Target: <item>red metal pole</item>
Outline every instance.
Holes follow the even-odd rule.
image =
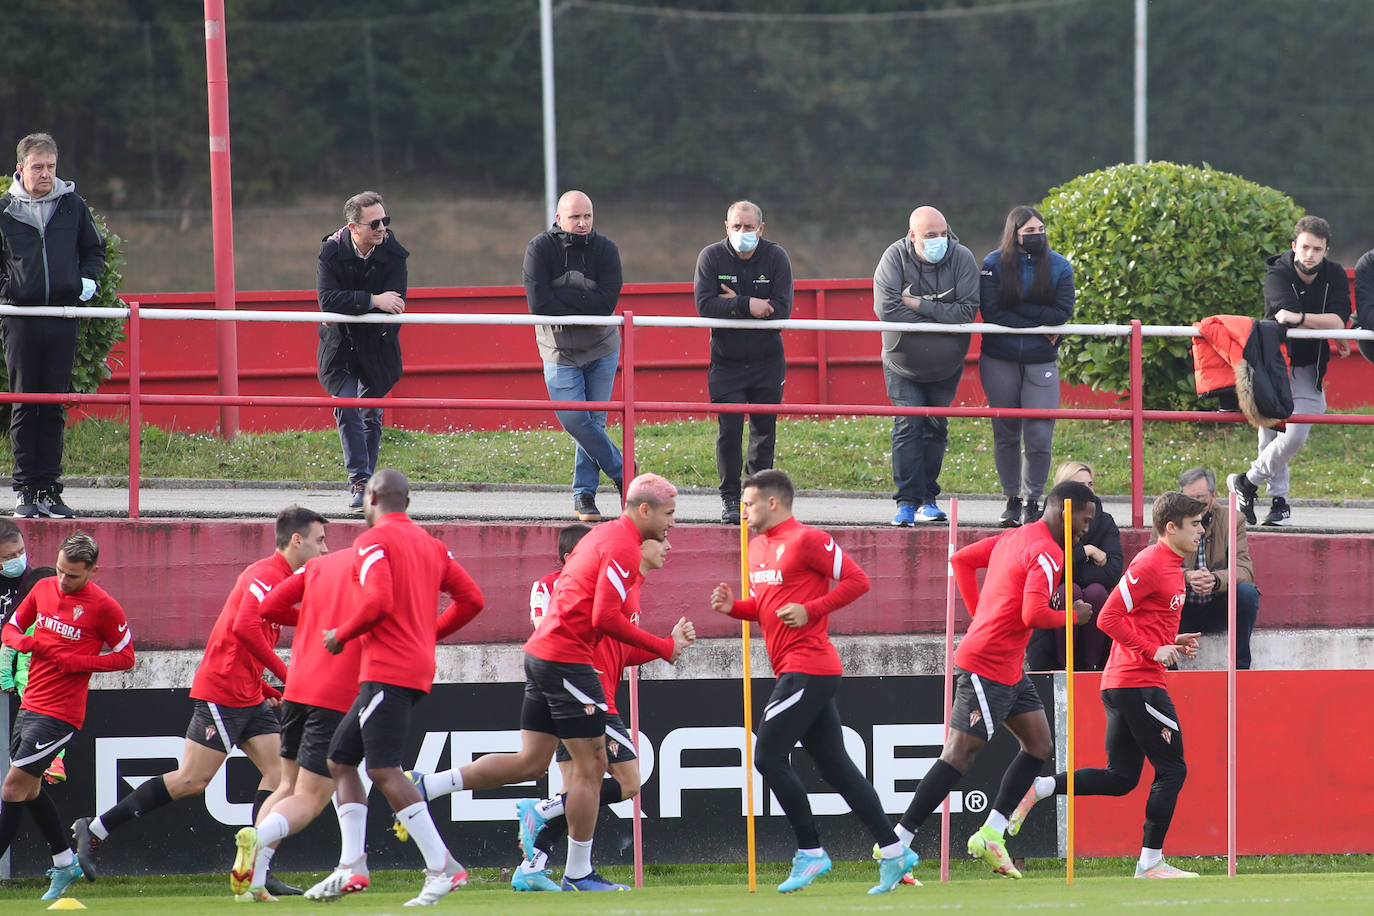
[[[634,370],[634,331],[632,311],[625,311],[622,348],[623,422],[622,510],[624,506],[624,492],[628,487],[635,467],[634,456],[634,425],[635,421],[634,400],[635,387]],[[634,887],[643,888],[642,812],[640,795],[636,793],[633,799],[632,837],[633,845]],[[630,732],[638,755],[639,725],[639,667],[631,667],[629,679],[630,709]]]
[[[944,657],[944,740],[948,740],[953,696],[953,663],[956,589],[952,566],[952,557],[957,548],[958,522],[958,497],[950,499],[948,519],[946,614]],[[949,863],[951,822],[950,801],[948,793],[941,805],[941,835],[940,882],[949,882]]]
[[[216,309],[234,310],[236,296],[234,270],[227,64],[224,0],[204,0],[212,218]],[[238,395],[236,323],[222,321],[216,328],[219,371],[219,392],[223,395]],[[221,435],[225,438],[235,437],[239,430],[239,407],[224,404],[221,408]]]
[[[1131,476],[1132,528],[1143,528],[1144,487],[1143,478],[1143,346],[1142,323],[1137,319],[1131,321],[1130,351]]]
[[[1238,528],[1246,522],[1238,518],[1236,493],[1230,492],[1228,496],[1228,524],[1232,527],[1228,534],[1227,573],[1228,647],[1227,678],[1227,847],[1228,877],[1235,877],[1237,865],[1237,834],[1236,827],[1237,805],[1237,650],[1236,557]]]
[[[131,519],[139,518],[139,501],[141,481],[141,332],[138,302],[130,302],[128,342],[129,346],[129,422],[130,428],[128,492],[129,496],[128,513]]]
[[[828,394],[829,387],[828,368],[828,332],[824,330],[816,331],[817,363],[817,402],[824,404],[829,403]],[[820,288],[816,293],[816,319],[823,320],[826,316],[826,290]]]

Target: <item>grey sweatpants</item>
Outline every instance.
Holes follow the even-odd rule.
[[[1289,464],[1302,448],[1311,428],[1311,424],[1287,423],[1283,432],[1267,427],[1258,430],[1258,455],[1247,473],[1248,480],[1257,485],[1267,480],[1269,497],[1286,497],[1290,488]],[[1320,414],[1326,411],[1325,393],[1317,386],[1317,366],[1291,366],[1289,373],[1295,414]]]
[[[994,438],[994,461],[1004,497],[1022,496],[1038,502],[1042,499],[1052,460],[1053,419],[993,418],[992,423]],[[980,378],[990,407],[1053,409],[1059,406],[1060,386],[1057,364],[1053,362],[1029,364],[1013,362],[982,355],[979,362]]]

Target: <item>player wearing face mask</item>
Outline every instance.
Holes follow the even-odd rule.
[[[703,318],[768,321],[784,320],[791,316],[793,292],[792,266],[784,248],[763,237],[764,224],[761,208],[743,199],[729,206],[726,221],[727,237],[704,248],[697,258],[694,289],[698,313]],[[711,334],[708,388],[712,403],[780,404],[787,371],[780,330],[763,325],[758,329],[713,328]],[[744,413],[720,413],[716,455],[723,509],[721,521],[738,526],[742,475],[772,468],[776,437],[776,414],[749,414],[750,431],[747,462],[741,453]]]

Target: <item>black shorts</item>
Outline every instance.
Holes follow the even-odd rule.
[[[193,714],[186,734],[187,739],[208,748],[227,754],[234,748],[255,737],[266,734],[280,734],[281,726],[278,714],[264,702],[248,707],[232,707],[197,699],[194,702]]]
[[[33,776],[41,776],[49,763],[73,738],[78,730],[75,726],[54,717],[21,708],[13,722],[10,749],[11,765]]]
[[[986,740],[991,740],[997,726],[1010,717],[1045,708],[1029,676],[1024,674],[1016,684],[1004,684],[956,667],[954,696],[949,727]]]
[[[608,764],[626,763],[637,759],[629,730],[619,715],[615,713],[607,712],[605,718],[605,742]],[[563,762],[572,760],[571,755],[560,740],[555,755],[556,761]]]
[[[358,697],[338,724],[328,749],[328,760],[350,766],[358,766],[365,758],[369,769],[402,767],[404,745],[409,735],[413,706],[427,694],[422,690],[369,681],[360,684]]]
[[[282,735],[281,758],[295,761],[301,768],[327,778],[331,776],[328,766],[328,752],[334,734],[345,713],[335,710],[284,700],[282,707]]]
[[[551,662],[525,653],[526,684],[521,715],[521,729],[556,735],[560,738],[593,738],[605,734],[607,708],[600,682],[592,665]]]

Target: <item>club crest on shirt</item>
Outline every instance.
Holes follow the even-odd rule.
[[[1173,731],[1166,727],[1161,729],[1161,737],[1166,744],[1171,744]]]
[[[786,549],[786,543],[779,543],[776,550],[774,562],[780,561]]]
[[[75,621],[84,613],[84,606],[79,604],[74,606],[72,614],[72,620]]]
[[[970,712],[969,719],[969,725],[971,728],[977,726],[982,718],[980,710],[974,710]]]
[[[1170,605],[1171,611],[1181,611],[1184,606],[1186,593],[1180,593],[1173,596]]]

